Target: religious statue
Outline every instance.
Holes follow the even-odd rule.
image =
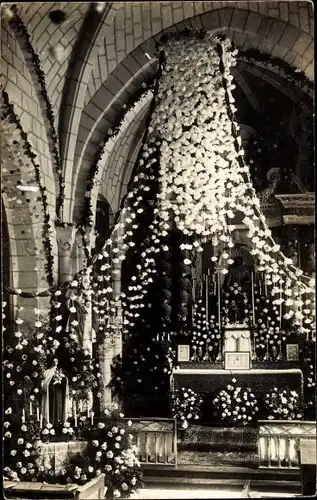
[[[41,409],[42,423],[44,426],[48,423],[55,424],[66,421],[68,417],[69,388],[68,384],[68,380],[64,373],[58,368],[58,359],[54,357],[51,367],[44,371],[41,387]]]
[[[234,263],[230,266],[229,271],[225,280],[224,284],[224,288],[230,287],[235,283],[239,285],[244,292],[250,284],[250,271],[247,266],[243,262],[243,258],[240,256],[236,256],[234,259]]]
[[[87,309],[84,305],[79,293],[71,284],[68,280],[63,285],[62,290],[64,297],[64,303],[63,305],[64,311],[62,311],[64,320],[64,329],[65,333],[69,333],[72,329],[72,324],[75,320],[76,327],[77,325],[76,331],[78,334],[78,340],[81,345],[83,345],[85,326],[85,321],[87,313]]]

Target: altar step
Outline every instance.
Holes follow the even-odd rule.
[[[143,471],[144,488],[153,490],[170,488],[174,489],[176,488],[201,491],[206,490],[214,490],[228,492],[244,492],[243,497],[249,497],[265,496],[269,493],[273,493],[289,495],[300,495],[301,491],[300,473],[299,470],[284,470],[274,471],[266,469],[258,469],[247,467],[240,467],[217,465],[185,465],[179,463],[176,468],[165,466],[157,467],[148,465]],[[198,494],[196,498],[200,498]]]

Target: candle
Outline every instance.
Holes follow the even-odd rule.
[[[91,425],[93,425],[94,412],[92,410],[91,413]]]
[[[264,284],[265,292],[265,296],[267,296],[267,285],[266,274],[264,274]]]
[[[220,273],[217,274],[218,282],[218,318],[219,328],[219,332],[220,334],[221,324],[221,309],[220,292]]]
[[[30,417],[32,414],[32,403],[30,400]]]
[[[87,418],[89,418],[89,404],[87,401]]]
[[[23,409],[22,412],[22,423],[25,423],[25,409]]]
[[[251,275],[251,292],[252,310],[252,317],[253,325],[255,325],[255,312],[254,295],[254,274],[252,270]]]
[[[36,416],[37,420],[40,420],[39,413],[39,409],[37,406],[36,411]]]
[[[40,428],[44,427],[43,426],[43,417],[41,414],[40,419]]]
[[[206,321],[208,324],[208,275],[206,274],[205,278],[206,294]]]
[[[77,427],[77,417],[76,402],[74,405],[74,426]]]
[[[218,325],[219,333],[219,351],[217,356],[216,361],[222,361],[222,354],[221,335],[221,303],[220,296],[221,298],[220,281],[220,273],[217,273],[218,291]]]
[[[280,282],[280,301],[281,299],[280,308],[280,318],[279,325],[281,330],[282,326],[282,285]]]
[[[80,400],[79,405],[79,409],[81,414],[83,410],[83,405],[82,400]]]

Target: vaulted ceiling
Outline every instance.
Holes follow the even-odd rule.
[[[17,7],[30,36],[30,40],[38,56],[45,75],[48,94],[53,106],[56,127],[58,131],[62,166],[66,182],[66,200],[63,218],[67,221],[77,220],[84,200],[86,180],[100,143],[122,113],[122,109],[155,75],[157,64],[155,44],[163,32],[180,31],[186,27],[211,30],[227,34],[238,48],[244,51],[254,49],[262,54],[277,58],[304,72],[309,79],[313,79],[314,33],[312,3],[303,1],[267,2],[231,2],[179,2],[65,3],[18,3]],[[259,61],[253,67],[241,60],[233,71],[237,87],[235,94],[239,109],[238,118],[246,135],[257,127],[257,114],[265,112],[264,93],[281,94],[295,111],[298,105],[308,114],[312,114],[312,95],[308,87],[300,88],[289,82],[283,70],[273,65],[269,67]],[[127,115],[116,138],[110,141],[102,158],[99,178],[100,192],[109,202],[113,213],[117,210],[131,175],[143,132],[151,97],[150,91]],[[48,15],[57,9],[65,12],[65,19],[56,25]],[[18,35],[12,30],[12,37]]]

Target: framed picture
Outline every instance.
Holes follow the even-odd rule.
[[[225,352],[225,369],[228,370],[249,370],[250,368],[250,353],[248,352]]]
[[[287,361],[298,361],[299,359],[299,345],[297,344],[287,344],[286,347],[286,357]]]
[[[188,345],[179,345],[178,348],[178,362],[186,362],[190,360],[190,346]]]

